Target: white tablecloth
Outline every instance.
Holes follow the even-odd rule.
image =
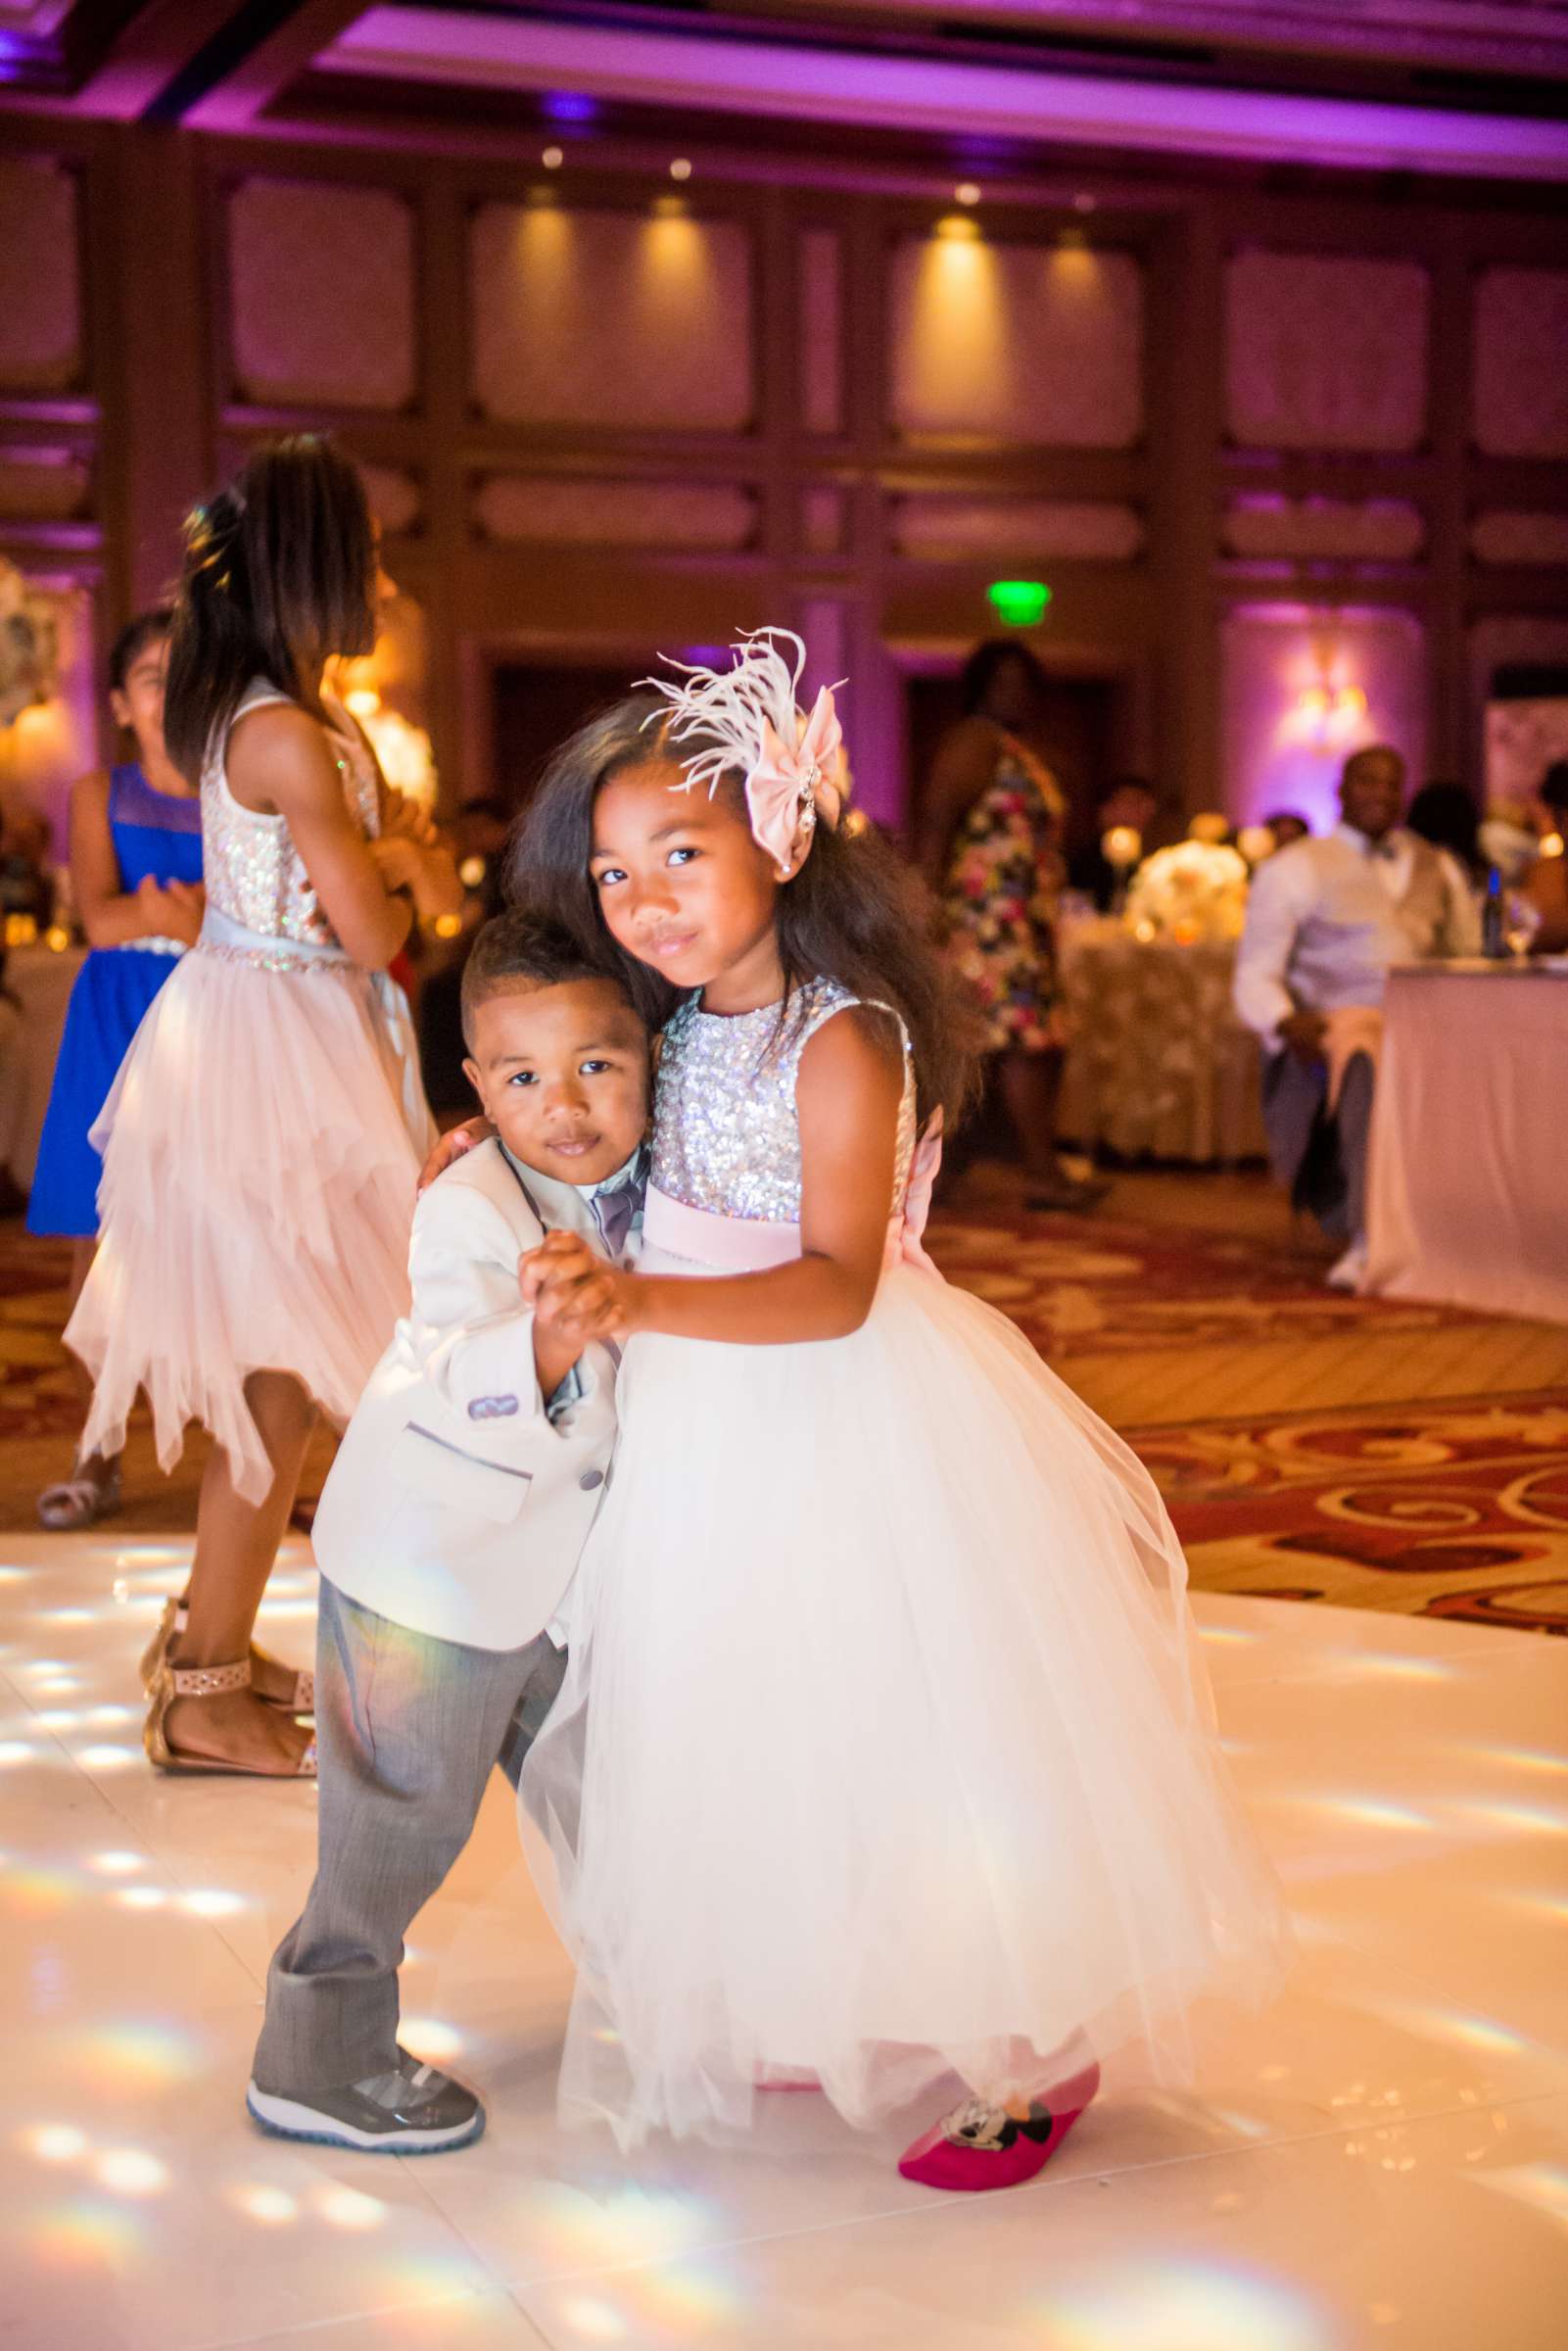
[[[1230,994],[1236,948],[1228,943],[1139,942],[1118,923],[1108,920],[1065,927],[1059,940],[1063,1002],[1071,1030],[1058,1125],[1061,1135],[1088,1147],[1103,1143],[1121,1155],[1206,1164],[1264,1156],[1266,1146],[1260,1112],[1259,1047],[1232,1010]]]
[[[71,948],[56,952],[41,943],[8,950],[3,987],[17,1009],[0,1004],[0,1161],[23,1189],[29,1188],[71,985],[85,958],[85,950]]]
[[[1367,1290],[1568,1322],[1568,1197],[1563,1141],[1568,1086],[1568,969],[1451,966],[1392,973],[1384,1003],[1385,1023],[1370,1147]]]

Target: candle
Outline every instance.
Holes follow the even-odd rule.
[[[1135,828],[1128,826],[1117,826],[1110,829],[1102,839],[1102,849],[1107,861],[1119,875],[1136,865],[1139,861],[1142,851],[1142,837]]]

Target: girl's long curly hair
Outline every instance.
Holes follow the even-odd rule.
[[[852,831],[818,824],[805,864],[778,892],[777,935],[788,997],[815,977],[829,976],[864,1001],[887,1003],[902,1017],[911,1040],[922,1122],[939,1106],[950,1132],[972,1100],[978,1069],[976,1022],[937,954],[932,904],[918,876],[872,827]],[[668,707],[655,693],[639,691],[589,722],[554,753],[534,801],[507,847],[507,895],[546,903],[622,983],[650,1027],[662,1027],[680,999],[656,972],[628,954],[609,934],[591,875],[594,808],[598,792],[618,772],[663,757],[675,767],[720,747],[701,736],[684,735],[677,753],[666,742]],[[745,823],[743,776],[728,768],[718,785]]]

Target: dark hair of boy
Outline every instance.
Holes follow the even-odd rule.
[[[526,904],[513,906],[485,924],[478,933],[461,979],[460,1014],[464,1042],[471,1055],[474,1050],[474,1015],[479,1005],[490,997],[516,989],[557,985],[589,981],[604,981],[618,987],[622,984],[616,973],[585,951],[573,934],[546,909]]]

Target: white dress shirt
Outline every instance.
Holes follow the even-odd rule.
[[[1439,887],[1412,896],[1422,846],[1411,834],[1400,829],[1376,842],[1346,824],[1330,835],[1297,841],[1264,862],[1254,875],[1232,994],[1239,1016],[1270,1051],[1279,1049],[1279,1025],[1297,1010],[1326,1011],[1381,1003],[1387,971],[1397,962],[1475,953],[1480,943],[1479,917],[1463,874],[1448,854],[1435,850]]]

